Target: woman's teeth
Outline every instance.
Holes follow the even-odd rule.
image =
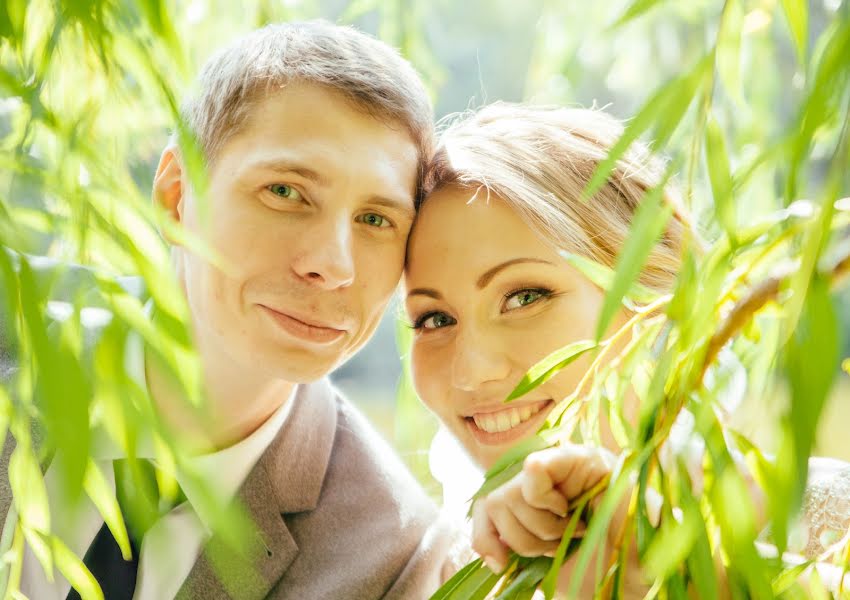
[[[475,414],[472,417],[477,427],[486,432],[491,433],[496,433],[506,431],[515,427],[531,418],[534,414],[538,413],[545,404],[539,404],[535,405],[528,405],[519,408],[513,407],[496,412],[481,414]]]

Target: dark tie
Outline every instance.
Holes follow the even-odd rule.
[[[106,600],[132,600],[135,589],[142,536],[166,510],[161,510],[154,466],[148,461],[138,460],[132,465],[129,460],[119,460],[114,462],[116,494],[128,533],[132,554],[131,560],[125,560],[113,535],[105,523],[98,532],[83,559],[86,566],[100,585]],[[79,594],[73,587],[65,600],[82,600]],[[172,502],[168,510],[176,504]]]

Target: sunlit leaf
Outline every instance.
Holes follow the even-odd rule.
[[[555,596],[558,578],[569,548],[572,542],[580,518],[584,512],[587,503],[572,507],[573,514],[567,524],[558,547],[553,558],[549,569],[541,583],[540,589],[544,592],[545,600],[550,600]]]
[[[508,397],[506,403],[519,398],[540,385],[555,375],[565,367],[576,360],[588,351],[597,347],[598,343],[584,340],[572,343],[550,354],[531,367]]]
[[[458,586],[475,574],[486,568],[480,558],[469,563],[456,572],[453,576],[442,585],[440,589],[431,596],[430,600],[446,600],[452,598],[452,594],[457,590]]]
[[[741,50],[741,39],[744,20],[744,9],[739,0],[728,0],[724,5],[717,41],[716,54],[716,67],[720,78],[732,98],[739,101],[743,98],[740,72]]]
[[[808,39],[808,2],[805,0],[781,0],[782,7],[790,29],[800,64],[804,64],[806,59]]]
[[[634,0],[625,11],[609,28],[614,29],[619,28],[644,14],[654,7],[662,2],[662,0]]]
[[[706,156],[713,195],[715,211],[718,220],[723,226],[731,241],[735,242],[737,226],[735,212],[735,207],[732,196],[732,180],[730,174],[728,157],[723,133],[715,118],[710,118],[707,123],[705,140]]]
[[[51,547],[57,566],[64,576],[79,593],[84,600],[103,600],[104,596],[98,583],[85,566],[81,558],[76,555],[58,538],[54,536],[51,539]]]
[[[549,442],[538,435],[534,435],[518,443],[499,457],[485,474],[485,481],[481,488],[475,493],[474,498],[478,498],[487,494],[509,480],[521,470],[525,458],[533,452],[547,448],[551,446]]]
[[[670,175],[670,171],[657,187],[649,191],[643,198],[634,215],[629,233],[619,254],[615,268],[615,276],[610,288],[606,294],[599,316],[595,336],[597,342],[604,336],[620,305],[624,296],[638,278],[652,250],[667,224],[673,212],[672,206],[663,200],[664,186]]]
[[[582,193],[582,198],[586,200],[590,198],[607,182],[617,163],[633,142],[654,125],[656,125],[656,145],[663,146],[678,125],[696,94],[696,90],[703,84],[712,64],[709,55],[701,59],[693,68],[684,74],[666,83],[645,102],[639,112],[629,121],[620,137],[607,153],[606,158],[598,164],[589,182]]]
[[[90,460],[85,473],[84,486],[85,491],[106,523],[119,546],[124,560],[130,560],[132,556],[127,530],[114,492],[94,461]]]
[[[610,289],[615,276],[614,270],[597,262],[580,255],[564,251],[558,251],[564,260],[577,269],[595,284],[602,289],[606,291]],[[647,303],[653,301],[658,297],[658,293],[653,291],[636,281],[626,295],[630,299],[640,303]]]
[[[495,600],[509,600],[519,597],[523,592],[534,591],[549,569],[552,561],[550,558],[542,557],[533,558],[527,565],[523,566],[521,572],[513,579],[509,585],[496,596]]]

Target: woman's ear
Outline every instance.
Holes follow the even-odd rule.
[[[163,150],[153,183],[153,202],[160,207],[177,223],[182,223],[184,208],[184,197],[183,170],[177,145],[170,144]],[[162,234],[170,243],[174,242],[161,230]]]

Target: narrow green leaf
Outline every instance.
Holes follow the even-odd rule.
[[[53,536],[51,540],[51,545],[57,566],[64,576],[79,593],[83,600],[104,600],[103,592],[96,580],[85,566],[82,560],[77,556],[57,537]]]
[[[32,449],[28,445],[18,440],[19,444],[13,452],[9,462],[9,480],[18,514],[22,524],[26,527],[46,534],[50,532],[50,518],[47,492],[41,469]]]
[[[634,141],[655,124],[657,126],[655,144],[662,147],[678,125],[696,94],[696,90],[703,84],[712,64],[711,55],[706,55],[690,71],[666,83],[645,102],[634,118],[629,121],[620,137],[609,151],[605,159],[600,162],[589,182],[582,193],[582,199],[586,200],[592,197],[608,180],[620,159]]]
[[[522,469],[525,458],[533,452],[550,447],[552,444],[548,442],[539,436],[535,436],[521,442],[506,452],[499,460],[485,475],[485,481],[473,496],[474,500],[486,495],[507,482],[518,474]]]
[[[585,353],[590,350],[597,347],[599,343],[584,340],[575,342],[553,352],[531,367],[504,402],[509,402],[522,396],[542,384]]]
[[[789,418],[792,431],[797,470],[798,492],[802,494],[802,484],[806,481],[807,459],[814,443],[818,422],[836,374],[835,366],[839,363],[839,335],[840,326],[827,281],[816,275],[809,285],[801,316],[786,349],[785,367],[791,390],[791,408]]]
[[[597,262],[577,254],[570,253],[565,251],[559,251],[559,254],[563,257],[565,261],[578,270],[600,288],[605,291],[609,290],[616,274],[613,269]],[[658,298],[659,294],[643,285],[638,282],[635,282],[625,296],[638,303],[648,303]]]
[[[508,586],[497,595],[495,600],[512,600],[520,594],[529,590],[534,591],[549,569],[552,561],[552,559],[545,557],[538,557],[531,560],[519,573],[511,582]]]
[[[649,255],[672,215],[673,209],[669,203],[663,201],[664,188],[673,171],[669,168],[667,173],[660,184],[645,195],[634,214],[629,235],[620,249],[615,269],[616,274],[610,289],[606,295],[600,313],[595,336],[597,343],[604,336],[626,293],[638,278]]]
[[[483,562],[480,558],[471,562],[462,568],[457,572],[438,589],[430,598],[430,600],[446,600],[452,598],[452,595],[461,583],[465,581],[474,574],[485,568]]]
[[[90,498],[112,533],[121,550],[124,560],[130,560],[132,556],[127,530],[114,492],[93,460],[89,460],[83,483],[85,491]]]
[[[692,506],[688,506],[682,513],[683,517],[679,523],[674,518],[663,523],[660,530],[651,543],[643,559],[643,563],[651,574],[656,578],[667,579],[679,568],[691,551],[698,538],[702,520],[699,510]]]
[[[634,0],[624,12],[609,28],[611,30],[619,28],[644,14],[661,2],[663,0]]]
[[[790,589],[800,578],[807,569],[813,564],[812,561],[806,561],[784,570],[772,581],[773,592],[777,598]]]
[[[808,37],[808,4],[807,0],[782,0],[782,7],[790,28],[798,59],[800,65],[805,64],[806,60]]]
[[[710,117],[706,125],[705,148],[709,175],[713,196],[713,202],[715,214],[725,230],[731,242],[736,244],[736,232],[737,228],[735,210],[732,198],[732,179],[730,174],[729,163],[724,136],[721,128],[714,117]]]
[[[719,29],[716,50],[716,67],[720,78],[727,90],[731,98],[739,101],[743,99],[740,71],[741,51],[741,41],[744,18],[744,10],[739,0],[726,0]]]
[[[497,584],[501,578],[500,574],[493,573],[490,569],[485,566],[481,566],[462,581],[449,598],[461,600],[484,600]]]
[[[542,582],[540,589],[544,592],[544,596],[546,600],[551,600],[555,595],[558,578],[569,548],[573,540],[573,536],[577,528],[578,523],[587,506],[587,502],[573,508],[573,513],[565,529],[549,570]]]

